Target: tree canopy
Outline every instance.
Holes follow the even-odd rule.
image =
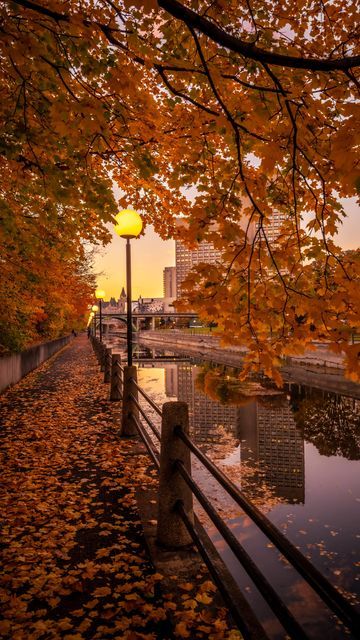
[[[126,202],[140,209],[163,238],[180,236],[190,244],[209,239],[224,254],[220,264],[198,266],[188,279],[183,299],[206,320],[216,321],[226,341],[249,346],[247,367],[261,366],[274,377],[280,356],[300,351],[315,339],[329,341],[333,349],[346,351],[349,376],[359,375],[358,348],[349,338],[359,324],[359,253],[342,251],[333,240],[344,213],[340,198],[358,195],[360,184],[358,159],[359,103],[359,32],[356,3],[351,0],[270,0],[99,0],[1,1],[1,115],[5,126],[0,148],[1,194],[12,223],[21,228],[25,215],[45,221],[48,229],[60,220],[79,247],[81,239],[107,240],[104,225],[114,212],[111,179],[126,193]],[[174,221],[181,215],[186,223],[186,232],[178,230]]]

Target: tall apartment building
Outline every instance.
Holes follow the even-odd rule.
[[[222,254],[220,250],[215,249],[212,243],[205,241],[199,243],[195,249],[188,249],[180,240],[176,240],[175,244],[176,260],[176,297],[181,298],[181,287],[184,280],[191,269],[196,265],[202,262],[213,264],[222,260]],[[239,223],[242,229],[247,231],[247,240],[250,244],[254,239],[256,228],[255,221],[248,225],[248,220],[245,218],[240,218]],[[179,226],[183,225],[186,229],[186,224],[180,219],[178,219]]]
[[[177,299],[181,298],[182,289],[182,285],[187,275],[194,266],[202,262],[213,264],[222,259],[221,252],[213,247],[212,243],[204,241],[198,244],[195,249],[190,249],[179,240],[175,240],[175,259],[176,267],[166,267],[164,271],[164,297],[172,297],[165,294],[165,281],[174,288],[175,277],[176,279],[176,292],[175,296]],[[272,214],[264,224],[264,228],[267,238],[270,243],[274,244],[279,236],[281,227],[286,217],[285,213],[274,210]],[[247,230],[248,234],[248,242],[252,242],[255,236],[257,225],[254,221]],[[245,229],[247,225],[247,221],[245,219],[241,221],[241,226]],[[175,269],[175,274],[171,271]]]
[[[182,284],[190,270],[196,265],[202,262],[210,263],[214,263],[221,260],[221,252],[215,249],[211,242],[203,242],[199,243],[196,249],[189,249],[177,239],[175,243],[176,263],[176,297],[177,299],[181,298],[181,290]]]
[[[175,265],[170,267],[165,267],[163,271],[163,294],[164,298],[176,298],[176,269]]]
[[[238,422],[238,436],[241,441],[241,461],[250,463],[255,462],[260,464],[263,476],[267,484],[274,488],[275,495],[291,503],[304,503],[305,497],[304,458],[304,442],[301,432],[296,426],[294,415],[289,403],[285,401],[281,406],[264,408],[259,402],[255,401],[239,409]]]
[[[279,237],[281,228],[285,219],[286,219],[286,215],[282,212],[274,210],[271,215],[263,224],[263,229],[270,244],[274,244]]]

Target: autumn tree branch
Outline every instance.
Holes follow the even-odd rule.
[[[205,17],[186,7],[177,0],[158,0],[159,6],[176,18],[180,20],[188,26],[202,33],[218,44],[247,58],[263,63],[280,66],[294,68],[328,72],[338,70],[346,71],[348,69],[360,66],[360,56],[352,56],[333,59],[320,59],[298,56],[300,57],[291,56],[265,50],[258,47],[253,43],[248,43],[240,38],[229,34]]]
[[[249,59],[278,66],[327,72],[339,70],[345,72],[350,69],[360,66],[360,56],[348,56],[332,59],[319,59],[301,56],[297,57],[278,53],[259,48],[253,43],[248,43],[240,38],[229,34],[205,17],[186,7],[177,0],[158,0],[159,6],[176,18],[180,20],[188,26],[193,28],[206,35],[214,42]],[[60,13],[28,0],[12,0],[12,3],[48,16],[58,22],[62,21],[70,22],[70,15]],[[108,26],[93,22],[105,30]],[[84,24],[89,22],[88,20],[84,20]]]

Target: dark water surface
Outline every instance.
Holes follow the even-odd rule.
[[[139,384],[159,405],[168,400],[186,401],[189,405],[191,437],[202,449],[255,503],[267,516],[355,606],[359,607],[360,473],[360,402],[357,398],[334,394],[320,388],[310,388],[291,382],[278,391],[267,380],[252,380],[242,385],[234,368],[213,365],[193,359],[170,359],[171,352],[151,352],[158,358],[165,354],[165,360],[149,360],[150,352],[142,347],[138,354]],[[312,638],[321,638],[325,633],[328,640],[350,637],[299,575],[286,562],[252,523],[199,464],[193,460],[193,475],[246,549]],[[198,506],[197,512],[223,558],[271,637],[275,639],[286,638],[286,634],[224,541]],[[152,412],[154,423],[158,417]]]

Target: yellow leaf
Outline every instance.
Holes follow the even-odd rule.
[[[179,584],[179,587],[184,590],[188,591],[192,590],[194,585],[192,583],[186,582],[188,583],[183,583]]]
[[[71,622],[69,618],[65,618],[67,619],[60,620],[58,624],[58,627],[61,629],[59,630],[65,631],[69,630],[73,628],[73,624]]]
[[[93,599],[84,605],[84,607],[88,609],[92,609],[92,608],[96,607],[99,602],[99,600],[97,599]]]
[[[105,587],[99,587],[93,592],[93,596],[96,598],[97,597],[103,597],[111,594],[111,590],[109,587],[103,586]]]
[[[188,638],[190,637],[190,633],[188,629],[186,624],[183,622],[181,622],[177,624],[175,628],[175,635],[181,638]]]
[[[11,625],[10,621],[6,620],[2,620],[4,621],[0,621],[0,633],[2,633],[4,634],[9,632],[10,630]]]
[[[196,600],[201,603],[204,604],[209,604],[212,602],[212,598],[210,597],[205,593],[201,594],[197,594],[196,596]]]

